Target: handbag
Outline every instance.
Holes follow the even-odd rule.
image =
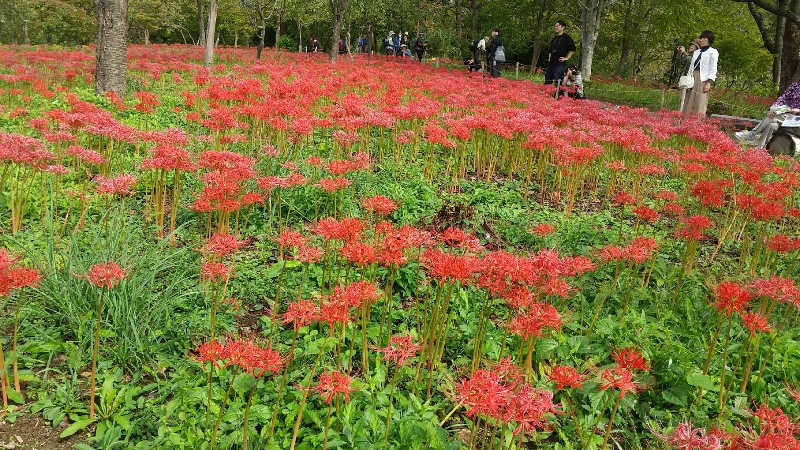
[[[694,85],[694,77],[689,75],[684,75],[682,76],[681,76],[678,83],[678,87],[681,89],[692,89]]]
[[[506,58],[504,48],[504,46],[500,45],[502,46],[498,46],[495,52],[494,56],[494,60],[497,62],[502,62],[500,63],[506,62]]]

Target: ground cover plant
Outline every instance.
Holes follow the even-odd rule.
[[[741,148],[710,123],[591,101],[554,100],[548,88],[528,81],[489,80],[459,71],[377,57],[344,58],[332,66],[324,57],[271,51],[258,61],[246,50],[218,49],[219,64],[205,70],[199,47],[154,45],[130,47],[131,90],[124,98],[93,93],[91,49],[0,47],[0,190],[3,198],[0,264],[0,346],[1,430],[12,430],[35,414],[66,439],[81,438],[76,448],[484,448],[797,448],[800,390],[797,328],[800,293],[798,162]]]

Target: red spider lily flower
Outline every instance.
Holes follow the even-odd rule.
[[[726,281],[720,283],[715,290],[715,299],[714,308],[720,313],[728,317],[732,314],[741,312],[753,297],[751,293],[734,282]]]
[[[227,281],[231,273],[231,269],[223,263],[217,262],[207,262],[201,266],[201,278],[212,283],[222,281]]]
[[[698,241],[703,239],[703,231],[712,226],[712,222],[708,217],[700,215],[695,215],[686,219],[684,227],[676,231],[675,236],[681,238],[693,241]]]
[[[202,364],[206,362],[213,364],[216,368],[221,368],[220,362],[227,359],[227,355],[224,347],[218,341],[209,341],[200,345],[194,349],[194,359]]]
[[[534,303],[528,307],[527,311],[519,313],[508,326],[512,332],[520,335],[523,339],[527,339],[532,336],[541,337],[546,334],[547,329],[560,330],[563,323],[561,317],[557,311],[552,305],[541,303]]]
[[[351,307],[356,308],[373,303],[381,297],[381,292],[375,284],[368,281],[357,281],[345,286],[337,286],[331,295],[331,300],[342,302]]]
[[[565,388],[576,388],[582,390],[582,386],[585,376],[570,366],[565,366],[553,365],[548,376],[550,380],[554,382],[556,390],[561,390]]]
[[[54,164],[56,165],[51,165],[46,168],[44,171],[53,175],[59,175],[57,176],[64,175],[68,173],[69,173],[69,169],[68,169],[62,165],[58,164]]]
[[[151,156],[141,162],[141,168],[147,170],[186,171],[194,171],[197,167],[193,161],[191,155],[188,150],[168,144],[162,144],[154,147],[151,151]]]
[[[514,393],[511,388],[500,381],[499,375],[491,371],[484,369],[479,369],[473,374],[471,378],[462,380],[456,387],[456,397],[460,403],[464,404],[467,408],[467,416],[472,417],[476,415],[488,415],[492,417],[500,417],[508,398]]]
[[[516,393],[509,398],[504,414],[502,414],[502,419],[507,422],[517,422],[517,426],[512,433],[517,434],[526,434],[534,432],[538,429],[546,429],[548,426],[546,419],[548,414],[557,414],[560,410],[557,405],[553,403],[553,392],[546,390],[532,387],[524,383]]]
[[[707,432],[705,428],[694,428],[691,422],[679,423],[672,432],[668,434],[660,434],[654,433],[657,437],[668,444],[671,448],[691,450],[721,450],[724,448],[722,439],[718,436]]]
[[[319,315],[317,307],[312,300],[301,299],[291,303],[288,305],[287,312],[282,315],[282,319],[284,324],[293,323],[295,328],[297,330],[312,323],[317,320]]]
[[[352,241],[346,242],[340,252],[343,257],[349,262],[362,267],[368,266],[377,261],[377,257],[375,248],[353,239]]]
[[[750,332],[751,336],[755,335],[756,332],[769,332],[771,329],[767,317],[761,314],[754,312],[742,312],[740,314],[743,324]]]
[[[317,185],[323,190],[330,193],[333,193],[350,186],[351,182],[346,178],[340,177],[338,178],[322,178]]]
[[[752,414],[759,419],[760,423],[759,423],[762,433],[783,432],[791,431],[795,428],[791,421],[779,407],[774,409],[769,408],[766,404],[761,404],[757,410]]]
[[[326,218],[319,221],[312,231],[316,234],[322,235],[327,240],[338,240],[346,242],[358,238],[362,231],[364,226],[360,219],[356,218],[345,218],[340,222],[333,218]]]
[[[655,196],[656,199],[664,200],[668,202],[676,202],[678,201],[678,197],[676,193],[672,191],[659,191]]]
[[[513,390],[525,380],[526,376],[525,371],[515,364],[510,355],[506,357],[502,358],[496,363],[491,365],[491,371],[498,375],[500,382],[508,386]]]
[[[700,180],[692,189],[692,195],[698,198],[701,204],[708,207],[716,208],[721,206],[724,200],[725,196],[723,188],[726,184],[721,180]]]
[[[770,298],[785,303],[794,304],[800,308],[800,286],[796,285],[793,279],[774,276],[769,279],[759,279],[752,282],[748,288],[752,291],[755,296]]]
[[[786,213],[782,202],[763,202],[753,207],[751,215],[756,221],[771,222],[775,222],[781,219]]]
[[[533,228],[534,234],[538,235],[538,236],[542,237],[546,236],[555,232],[555,227],[549,224],[538,224]]]
[[[287,161],[282,164],[281,163],[281,167],[287,169],[291,171],[297,171],[298,169],[298,165],[294,162],[291,161]]]
[[[652,252],[658,249],[659,245],[654,239],[647,237],[638,237],[630,244],[623,249],[626,258],[636,264],[640,264],[649,259],[652,254]]]
[[[318,156],[312,156],[307,159],[307,163],[312,166],[315,167],[320,167],[323,163],[322,159]]]
[[[463,256],[453,255],[434,248],[424,250],[422,262],[431,277],[437,279],[443,283],[449,281],[458,281],[466,283],[472,280],[478,271],[479,263],[478,259],[467,256]]]
[[[612,352],[612,357],[620,367],[633,371],[635,370],[646,371],[650,371],[650,365],[649,361],[645,360],[641,353],[632,347],[624,347],[626,348],[619,349]]]
[[[624,171],[626,170],[626,166],[624,162],[620,160],[616,160],[606,164],[606,168],[607,167],[612,170],[617,171]]]
[[[776,234],[768,239],[767,244],[770,250],[780,253],[790,253],[800,249],[800,239],[794,239],[786,235],[782,234]]]
[[[108,262],[100,263],[94,265],[90,267],[89,272],[84,276],[93,284],[101,288],[112,289],[122,280],[127,276],[126,271],[116,263],[109,260]]]
[[[362,207],[368,211],[386,217],[398,208],[397,203],[387,197],[381,196],[376,196],[374,197],[365,198],[361,200]]]
[[[18,262],[18,258],[12,256],[4,249],[0,248],[0,297],[8,296],[12,291],[29,287],[38,287],[40,280],[40,274],[38,270],[25,267],[13,267]]]
[[[397,366],[403,366],[408,359],[414,357],[419,350],[422,349],[422,345],[414,344],[412,336],[408,335],[391,336],[388,346],[384,348],[372,347],[375,350],[384,354],[382,358],[385,361],[394,361]]]
[[[335,394],[339,393],[343,395],[345,403],[350,401],[350,394],[356,390],[351,386],[352,378],[346,374],[336,371],[326,372],[321,373],[318,385],[313,389],[316,391],[322,396],[326,404],[330,404]]]
[[[308,263],[316,263],[322,260],[324,253],[322,248],[311,246],[303,245],[299,247],[297,256],[297,260],[301,262]]]
[[[279,237],[276,239],[276,243],[281,247],[300,247],[305,246],[306,242],[302,234],[298,232],[291,229],[286,229],[280,233]]]
[[[207,241],[203,249],[204,252],[208,254],[212,254],[220,258],[232,254],[244,246],[246,242],[237,240],[235,236],[227,233],[214,233]]]
[[[98,152],[75,145],[74,145],[67,148],[66,152],[67,154],[75,157],[82,162],[87,164],[98,165],[106,164],[106,160],[104,156]]]
[[[274,374],[279,374],[282,366],[282,360],[280,354],[276,351],[270,348],[263,348],[250,341],[232,340],[227,342],[223,351],[228,360],[224,366],[238,365],[245,372],[256,378],[260,378],[267,372]]]
[[[633,373],[629,370],[623,367],[617,366],[613,370],[607,369],[602,373],[601,378],[607,383],[600,388],[603,391],[613,388],[619,390],[619,397],[622,398],[629,393],[637,391],[640,387],[633,379]]]
[[[633,209],[633,213],[640,219],[652,223],[656,223],[659,218],[658,212],[650,208],[643,205],[640,205]]]
[[[674,202],[666,203],[662,209],[664,213],[675,216],[680,216],[684,214],[685,209],[679,204]]]
[[[564,276],[579,276],[594,271],[597,267],[590,258],[583,256],[577,256],[575,257],[566,257],[563,259],[564,263]]]
[[[635,204],[636,200],[634,196],[629,193],[624,191],[620,191],[613,197],[611,201],[615,204],[620,206],[624,206],[626,204]]]
[[[241,207],[247,207],[254,204],[263,204],[265,200],[261,194],[253,192],[248,192],[243,195],[240,200]]]
[[[92,180],[98,183],[97,192],[101,194],[118,195],[129,195],[133,193],[132,189],[138,180],[132,175],[126,174],[122,174],[112,178],[108,178],[98,175]]]
[[[448,227],[441,235],[441,240],[450,245],[457,248],[463,248],[475,252],[482,250],[482,246],[477,238],[470,234],[460,229],[452,227]]]
[[[646,176],[659,176],[666,175],[666,170],[661,166],[656,165],[652,164],[643,164],[637,169],[637,173]]]
[[[319,318],[320,322],[325,322],[329,324],[331,335],[334,331],[334,327],[336,323],[346,324],[349,320],[349,305],[343,301],[332,299],[325,303],[320,307]]]

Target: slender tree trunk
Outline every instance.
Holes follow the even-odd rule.
[[[628,74],[630,54],[632,49],[632,44],[631,40],[634,34],[631,30],[632,26],[631,22],[632,16],[633,0],[626,0],[626,5],[622,33],[622,39],[620,56],[616,73],[620,77],[626,78]]]
[[[198,26],[199,32],[198,41],[198,45],[202,47],[206,47],[206,33],[205,10],[205,0],[197,0],[198,16]]]
[[[534,40],[532,57],[531,61],[530,70],[531,73],[535,72],[541,52],[542,48],[542,43],[540,39]]]
[[[303,49],[302,38],[302,28],[301,23],[298,18],[297,22],[298,32],[299,39],[298,37],[298,52],[301,53],[303,52],[302,47]]]
[[[210,0],[206,34],[206,42],[204,54],[204,65],[206,68],[210,67],[213,60],[214,46],[215,40],[214,40],[217,12],[217,0]]]
[[[463,32],[462,13],[461,0],[455,0],[455,14],[456,30],[456,34],[459,44],[463,39]]]
[[[265,46],[265,36],[266,24],[264,16],[262,12],[261,18],[260,31],[259,36],[259,40],[257,46],[257,59],[260,59],[263,50]]]
[[[237,47],[238,49],[238,30],[239,29],[235,30],[234,45],[235,50]]]
[[[275,49],[276,51],[280,49],[280,43],[279,45],[281,34],[281,28],[283,21],[283,17],[285,6],[285,0],[283,0],[276,16],[275,40]]]
[[[338,44],[340,40],[341,30],[344,20],[345,15],[347,11],[349,0],[329,0],[329,5],[331,10],[333,26],[332,29],[332,40],[329,52],[329,56],[331,63],[335,63],[338,56]]]
[[[96,73],[95,88],[98,93],[104,93],[110,91],[117,93],[120,97],[124,96],[126,85],[127,57],[127,0],[95,0],[98,27],[96,53]]]
[[[143,32],[143,35],[144,45],[149,45],[150,41],[149,40],[149,31],[146,27]]]
[[[23,34],[24,44],[27,45],[31,45],[30,37],[29,36],[29,32],[28,19],[24,19],[23,22]]]
[[[471,29],[473,41],[480,38],[479,31],[478,15],[479,15],[481,5],[479,0],[470,0],[471,20]]]
[[[786,20],[783,44],[783,56],[781,66],[780,91],[783,92],[794,82],[800,81],[800,23],[793,22],[790,20]],[[790,6],[790,10],[796,15],[800,15],[800,0],[793,0]]]
[[[609,0],[583,0],[579,2],[581,6],[581,70],[584,81],[590,81],[592,72],[592,65],[594,52],[602,21],[604,10]]]
[[[784,40],[785,36],[787,19],[782,16],[778,16],[776,20],[775,47],[775,51],[773,63],[773,80],[776,84],[780,84],[781,77],[783,57]],[[781,0],[779,3],[779,8],[783,8],[786,4],[786,0]]]

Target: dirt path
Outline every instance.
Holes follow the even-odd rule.
[[[74,445],[85,441],[84,437],[79,434],[66,439],[58,439],[62,430],[51,428],[50,423],[39,415],[26,413],[16,419],[15,423],[10,423],[4,419],[0,420],[0,449],[31,450],[72,450]]]

